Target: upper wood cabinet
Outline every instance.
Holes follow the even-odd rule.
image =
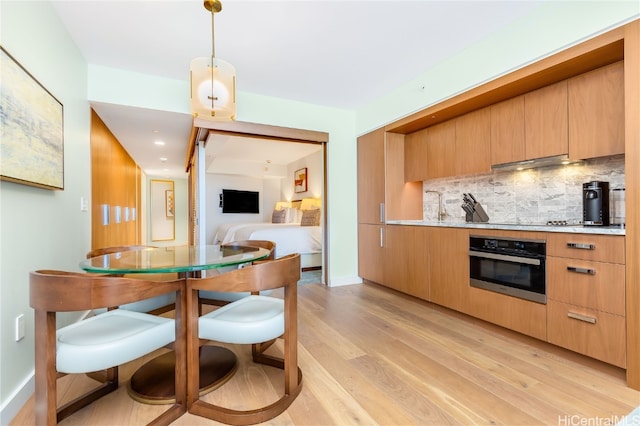
[[[423,181],[431,179],[456,175],[456,120],[453,119],[415,132],[405,136],[405,182]]]
[[[456,131],[455,120],[450,120],[428,128],[427,139],[427,152],[426,179],[423,180],[452,176],[456,174],[455,160],[456,152],[455,139],[456,141]]]
[[[517,96],[517,97],[501,102],[490,107],[491,119],[491,164],[499,164],[508,163],[526,160],[525,153],[525,122],[524,96]]]
[[[385,180],[385,147],[384,140],[385,136],[384,129],[379,129],[358,138],[357,145],[358,189],[357,197],[358,203],[358,222],[362,223],[379,224],[384,222]]]
[[[455,155],[453,163],[455,166],[455,175],[464,175],[491,172],[491,116],[489,107],[481,109],[464,115],[455,119]]]
[[[406,182],[424,181],[424,180],[428,179],[427,172],[427,153],[428,135],[429,129],[428,128],[406,135],[404,143],[404,177]]]
[[[569,132],[569,155],[571,159],[584,159],[625,153],[624,122],[624,65],[621,61],[572,78],[568,82]]]
[[[525,159],[532,159],[560,155],[568,153],[568,115],[567,80],[524,94],[525,118]]]

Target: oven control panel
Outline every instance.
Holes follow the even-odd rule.
[[[546,255],[546,243],[544,240],[512,239],[505,237],[501,238],[477,236],[470,236],[470,250],[501,253],[506,254],[515,254],[535,257]]]

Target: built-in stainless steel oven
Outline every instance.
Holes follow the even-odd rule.
[[[546,303],[546,289],[545,270],[546,244],[545,240],[523,239],[515,239],[504,237],[491,237],[471,235],[469,241],[470,277],[470,286],[476,287],[540,303]]]

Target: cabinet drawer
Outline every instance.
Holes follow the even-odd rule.
[[[554,233],[547,233],[547,255],[552,256],[580,259],[623,264],[625,263],[625,257],[624,236],[580,234]]]
[[[624,317],[550,300],[547,304],[547,315],[548,325],[547,336],[550,343],[563,347],[623,368],[626,367],[625,322]]]
[[[620,264],[606,263],[554,257],[547,257],[547,264],[548,284],[547,293],[549,298],[559,301],[624,316],[625,312],[625,266]]]

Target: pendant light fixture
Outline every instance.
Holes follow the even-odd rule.
[[[221,0],[204,0],[204,8],[211,12],[212,46],[211,58],[201,57],[193,59],[190,66],[191,98],[191,110],[194,116],[217,121],[226,121],[235,120],[236,113],[235,68],[229,63],[215,57],[214,24],[214,15],[222,10]]]

